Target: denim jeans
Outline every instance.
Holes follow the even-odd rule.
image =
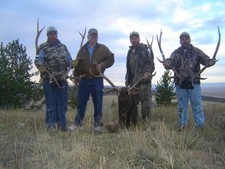
[[[62,129],[65,129],[66,127],[66,117],[68,98],[68,85],[67,81],[60,81],[60,86],[64,86],[63,88],[59,88],[56,84],[49,84],[49,80],[45,79],[43,82],[44,92],[46,100],[46,120],[47,128],[51,127],[55,128],[57,123],[57,125]]]
[[[180,86],[176,86],[176,94],[178,102],[178,121],[180,126],[186,126],[188,122],[188,100],[190,100],[194,121],[194,122],[195,127],[204,127],[205,117],[204,119],[204,114],[202,106],[201,88],[200,84],[194,84],[194,88],[192,89],[181,89]]]
[[[96,126],[101,125],[102,125],[102,108],[103,90],[104,87],[103,83],[103,79],[101,78],[82,78],[80,82],[78,94],[78,102],[77,113],[75,119],[75,125],[76,125],[80,126],[83,123],[85,115],[87,103],[89,99],[90,94],[91,94],[94,106],[94,121]]]

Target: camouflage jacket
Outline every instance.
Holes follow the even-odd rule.
[[[132,46],[128,47],[130,48],[128,51],[126,65],[127,70],[126,75],[126,80],[128,84],[128,85],[132,85],[141,78],[142,78],[145,72],[149,72],[151,74],[154,72],[155,68],[153,55],[150,53],[147,46],[141,43],[138,45],[135,50]],[[151,79],[146,80],[142,81],[142,83],[151,83]]]
[[[194,45],[188,45],[190,46],[186,48],[180,47],[173,52],[170,57],[171,58],[166,59],[169,63],[177,72],[182,78],[191,78],[195,76],[200,70],[200,64],[204,65],[208,64],[210,60],[211,60],[209,56],[206,55],[203,51],[198,48],[193,46]],[[175,84],[178,85],[180,84],[180,78],[176,76],[175,77]],[[200,84],[200,80],[199,78],[195,78],[193,82],[197,84]]]
[[[46,66],[47,69],[58,81],[65,80],[65,76],[66,72],[72,61],[72,59],[67,47],[58,40],[55,44],[48,42],[48,41],[40,45],[39,50],[40,51],[35,60],[35,64],[36,66],[40,66],[41,65]],[[41,73],[41,78],[44,79],[49,79],[49,76],[47,72],[43,72],[45,73]]]
[[[85,78],[93,78],[93,77],[90,72],[90,68],[94,75],[98,75],[99,73],[96,69],[96,65],[98,64],[102,64],[103,66],[102,73],[104,73],[105,69],[111,67],[114,63],[114,55],[105,45],[97,43],[94,50],[91,58],[90,59],[90,54],[88,48],[88,41],[79,51],[76,58],[78,60],[78,64],[76,68],[74,70],[74,76],[77,77],[85,74]]]

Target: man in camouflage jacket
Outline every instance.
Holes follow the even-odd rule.
[[[147,46],[141,43],[140,42],[139,32],[131,32],[130,35],[130,41],[132,45],[129,48],[127,56],[126,69],[127,67],[126,76],[126,80],[125,84],[126,86],[130,86],[134,85],[134,84],[143,77],[145,78],[139,83],[137,87],[141,88],[141,90],[140,94],[131,96],[132,102],[133,102],[131,110],[132,110],[131,121],[134,125],[136,124],[138,116],[138,110],[137,106],[140,100],[141,104],[141,109],[142,117],[145,121],[146,120],[151,117],[151,102],[152,98],[151,93],[151,76],[155,69],[154,63],[153,56],[149,51]]]
[[[66,117],[68,97],[68,84],[66,78],[66,73],[72,62],[71,56],[66,46],[59,41],[57,37],[58,33],[57,29],[54,27],[49,27],[47,30],[47,38],[48,36],[47,42],[40,45],[39,49],[39,53],[35,60],[35,64],[41,73],[41,78],[43,82],[44,93],[46,100],[46,122],[48,131],[56,128],[56,123],[58,126],[58,128],[65,132],[66,128]]]
[[[168,70],[169,69],[173,69],[178,73],[175,76],[176,94],[178,102],[178,118],[179,128],[181,129],[187,126],[188,120],[188,98],[190,101],[193,115],[194,119],[195,127],[200,128],[204,127],[205,120],[201,100],[201,95],[200,78],[194,76],[200,71],[200,64],[210,66],[214,65],[215,61],[210,59],[210,57],[206,55],[203,51],[192,45],[189,33],[185,32],[180,34],[180,42],[181,46],[173,52],[170,57],[163,62],[164,67]]]

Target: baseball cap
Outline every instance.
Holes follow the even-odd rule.
[[[93,28],[91,28],[90,30],[89,28],[88,35],[94,34],[94,33],[98,35],[98,33],[97,29]]]
[[[51,32],[56,32],[57,35],[57,31],[58,32],[56,28],[52,26],[51,26],[49,27],[48,27],[47,31],[47,35]]]
[[[130,33],[130,38],[133,36],[135,36],[139,37],[139,33],[135,31],[134,31]]]
[[[189,33],[185,32],[183,32],[180,34],[180,38],[183,36],[185,36],[189,38],[190,38],[190,37]]]

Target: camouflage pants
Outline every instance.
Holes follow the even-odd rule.
[[[152,101],[151,88],[151,84],[142,84],[141,87],[141,93],[139,94],[139,98],[137,100],[137,105],[139,101],[140,103],[141,101],[141,111],[142,117],[143,119],[150,118],[151,118],[151,107]]]

